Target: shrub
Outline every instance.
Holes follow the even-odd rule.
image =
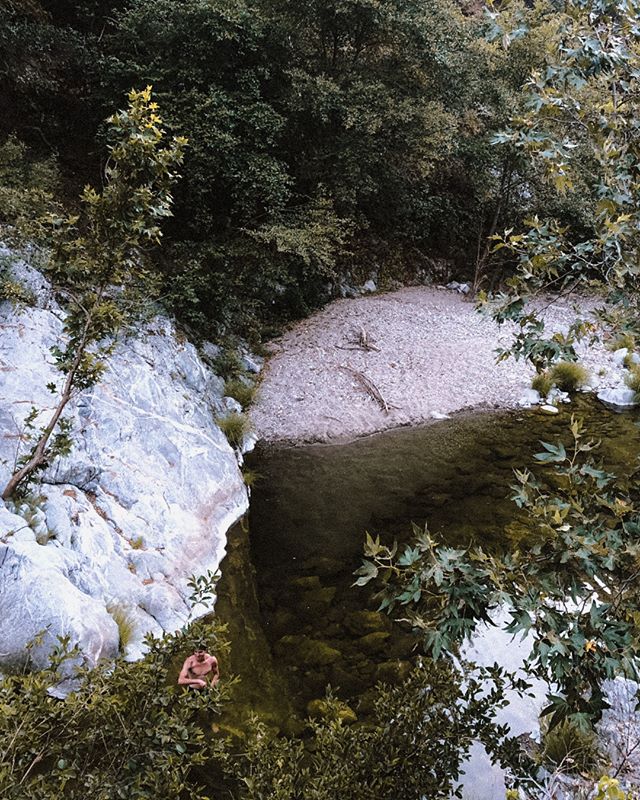
[[[197,622],[175,634],[165,634],[162,640],[148,636],[145,641],[149,651],[144,659],[130,663],[119,657],[114,662],[100,661],[95,668],[78,664],[80,654],[65,641],[50,655],[50,664],[42,671],[1,677],[0,682],[0,738],[3,743],[3,756],[0,760],[0,796],[5,800],[34,800],[40,798],[72,800],[132,798],[150,800],[184,798],[187,785],[190,797],[203,797],[205,776],[200,766],[224,757],[222,740],[203,731],[202,719],[217,717],[228,695],[229,679],[222,686],[195,692],[176,686],[177,669],[186,653],[193,649],[193,641],[203,639],[224,664],[228,662],[229,650],[220,625],[215,622]],[[49,691],[67,677],[72,669],[76,673],[75,688],[65,700],[52,697]]]
[[[558,387],[561,391],[570,392],[575,391],[585,385],[589,379],[589,373],[587,369],[576,362],[562,361],[552,366],[549,372],[549,376],[553,384]]]
[[[553,383],[548,371],[536,374],[532,380],[531,385],[532,389],[538,391],[541,396],[544,397],[548,394],[552,387]]]
[[[213,359],[212,368],[216,374],[228,381],[239,378],[244,372],[244,367],[239,354],[236,350],[229,347],[224,347],[217,356]]]
[[[249,419],[243,414],[235,412],[231,412],[225,416],[221,417],[216,420],[218,426],[225,435],[229,443],[233,447],[240,447],[244,439],[251,429]]]
[[[256,385],[240,378],[229,379],[225,382],[224,391],[225,396],[230,397],[238,401],[244,410],[248,408],[254,400],[256,393]]]

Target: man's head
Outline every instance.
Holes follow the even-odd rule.
[[[194,652],[194,656],[198,662],[202,662],[205,660],[206,656],[206,651],[202,647],[198,647]]]

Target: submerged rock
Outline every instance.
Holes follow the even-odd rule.
[[[277,644],[276,649],[277,653],[292,663],[300,663],[309,666],[325,666],[333,663],[341,659],[342,655],[339,651],[322,641],[301,635],[284,636]]]
[[[338,703],[336,707],[322,699],[311,700],[307,705],[306,710],[309,717],[317,719],[331,718],[334,717],[344,724],[352,724],[357,722],[357,716],[353,710],[345,703]]]
[[[391,623],[388,616],[381,612],[364,610],[358,610],[347,613],[344,622],[345,626],[350,633],[357,636],[363,636],[370,633],[385,632],[389,632],[391,628]]]
[[[235,455],[213,419],[221,407],[221,381],[205,366],[192,344],[177,339],[171,322],[157,317],[138,336],[119,341],[100,384],[79,394],[64,414],[72,423],[73,449],[67,458],[54,460],[28,502],[0,504],[0,664],[14,665],[24,660],[26,644],[41,630],[47,630],[41,647],[34,650],[35,663],[41,663],[57,636],[69,635],[92,661],[116,653],[119,636],[112,608],[124,606],[135,630],[128,654],[139,657],[143,635],[180,628],[191,613],[188,577],[216,570],[225,552],[226,531],[247,510],[247,494]],[[42,410],[36,422],[38,426],[50,417],[57,398],[46,384],[60,385],[61,375],[53,366],[50,349],[61,337],[61,310],[51,300],[48,306],[15,311],[8,303],[0,304],[0,369],[3,375],[0,390],[0,485],[5,486],[18,451],[24,451],[24,421],[32,406]]]

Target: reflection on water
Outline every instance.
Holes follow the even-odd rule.
[[[250,515],[250,552],[246,535],[239,531],[232,538],[230,563],[224,562],[218,614],[231,623],[232,641],[236,648],[235,670],[245,677],[245,697],[239,689],[239,703],[255,707],[261,703],[265,714],[277,725],[290,716],[290,702],[302,714],[309,702],[322,696],[328,683],[352,706],[360,700],[360,713],[366,713],[370,687],[378,680],[390,682],[403,678],[414,655],[414,640],[407,630],[378,613],[370,592],[352,587],[354,569],[360,564],[365,530],[387,540],[408,538],[411,521],[422,526],[427,520],[431,531],[446,541],[461,544],[474,540],[488,547],[504,547],[527,533],[526,522],[509,498],[514,467],[530,466],[541,441],[568,440],[568,424],[571,411],[584,415],[594,435],[602,438],[602,455],[607,465],[623,472],[632,466],[640,449],[640,433],[631,414],[617,415],[582,398],[554,418],[536,412],[466,414],[422,428],[396,430],[345,444],[259,449],[250,458],[250,467],[262,476],[252,495]]]

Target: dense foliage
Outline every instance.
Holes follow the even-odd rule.
[[[148,640],[149,652],[144,660],[129,664],[122,659],[90,669],[79,664],[79,655],[64,642],[53,653],[48,669],[9,676],[0,680],[0,731],[3,743],[0,753],[0,790],[5,800],[72,800],[89,797],[93,800],[209,798],[228,796],[248,799],[293,800],[302,797],[317,800],[388,798],[447,798],[460,795],[456,787],[462,763],[474,740],[482,740],[490,752],[506,763],[518,763],[517,749],[495,719],[511,681],[498,670],[459,673],[445,665],[421,664],[403,685],[380,687],[369,724],[347,725],[340,716],[341,704],[329,695],[322,719],[310,720],[302,738],[278,736],[255,719],[238,740],[224,736],[224,713],[233,681],[227,674],[218,686],[193,692],[175,683],[181,658],[203,638],[226,664],[229,650],[221,630],[201,621],[173,636]],[[62,700],[60,693],[72,691]]]
[[[165,278],[165,298],[184,320],[208,331],[251,328],[252,321],[282,321],[327,300],[343,281],[358,281],[373,275],[379,282],[425,270],[441,280],[452,270],[475,271],[476,284],[491,284],[494,278],[485,238],[548,199],[534,171],[514,146],[500,151],[490,145],[491,132],[505,124],[518,102],[518,89],[532,67],[541,63],[554,17],[552,6],[519,10],[517,16],[535,21],[536,33],[507,43],[497,35],[495,18],[462,8],[452,0],[347,0],[301,4],[287,0],[133,0],[107,3],[42,3],[15,0],[0,10],[0,103],[8,112],[0,117],[0,139],[12,134],[25,143],[34,161],[58,155],[63,177],[62,191],[96,176],[105,115],[122,104],[123,93],[152,84],[173,132],[190,140],[166,252],[156,263]],[[445,259],[446,266],[436,269],[435,259]]]
[[[202,719],[218,720],[228,689],[216,687],[197,692],[175,685],[180,661],[202,636],[223,659],[227,651],[222,631],[198,623],[187,632],[148,641],[149,653],[143,661],[103,663],[92,669],[82,664],[79,654],[64,642],[54,651],[48,669],[4,677],[0,682],[0,727],[2,743],[0,750],[0,795],[7,800],[72,800],[89,797],[93,800],[117,800],[124,797],[139,800],[175,799],[182,797],[185,786],[189,786],[193,798],[202,797],[202,776],[197,773],[198,767],[220,758],[225,743],[203,727]],[[71,689],[65,700],[59,697]]]
[[[379,282],[424,266],[439,278],[462,269],[478,289],[509,281],[499,319],[518,318],[522,328],[512,352],[531,361],[541,373],[552,361],[572,359],[575,338],[590,331],[581,320],[566,334],[549,337],[523,300],[532,289],[570,294],[583,287],[605,289],[623,310],[605,315],[626,331],[637,332],[640,27],[636,3],[606,0],[504,4],[483,14],[452,0],[317,0],[124,0],[47,3],[36,0],[8,0],[0,11],[0,221],[38,235],[53,192],[78,209],[48,219],[51,278],[68,297],[67,344],[54,353],[65,379],[60,412],[37,436],[30,471],[46,463],[48,442],[70,395],[100,377],[100,354],[153,277],[170,307],[202,332],[251,331],[306,311],[329,297],[341,283],[374,275]],[[182,638],[151,643],[148,660],[81,671],[74,692],[63,702],[50,693],[71,657],[59,652],[46,672],[6,677],[0,684],[0,787],[6,797],[194,797],[214,775],[248,799],[367,797],[372,780],[378,797],[447,797],[472,737],[482,738],[502,757],[513,756],[491,718],[503,700],[504,676],[493,674],[495,691],[482,694],[472,677],[461,685],[448,666],[429,667],[398,689],[381,689],[372,726],[347,727],[329,698],[327,719],[310,724],[306,740],[274,739],[259,724],[242,748],[211,736],[206,726],[221,708],[219,694],[179,692],[165,677]],[[409,617],[431,656],[455,655],[460,642],[501,608],[510,610],[506,630],[530,634],[532,647],[525,669],[554,687],[547,711],[554,726],[566,720],[586,728],[606,707],[601,680],[618,674],[638,679],[640,640],[637,585],[640,536],[635,482],[610,475],[591,457],[594,445],[575,421],[571,448],[547,442],[537,459],[554,467],[546,482],[525,470],[516,473],[515,501],[531,513],[532,543],[507,555],[442,547],[424,531],[401,555],[370,538],[358,583],[382,578],[382,605]],[[182,138],[160,148],[164,135],[149,98],[153,83],[173,132],[190,140],[165,251],[155,253],[159,220],[169,216],[174,167],[182,159]],[[102,120],[132,89],[130,109],[110,119],[122,139],[114,144]],[[0,267],[2,296],[28,301]],[[87,189],[74,201],[78,185],[104,175],[103,191]],[[615,782],[601,785],[598,797],[622,796]],[[100,168],[105,143],[110,157]]]
[[[602,315],[610,323],[624,331],[638,332],[638,232],[640,221],[638,170],[640,151],[638,88],[640,76],[640,44],[639,9],[637,3],[597,0],[573,0],[558,17],[556,32],[541,69],[533,71],[525,86],[524,112],[512,118],[511,125],[494,137],[496,142],[517,150],[532,161],[550,187],[582,210],[576,219],[554,215],[555,208],[545,209],[544,215],[528,217],[519,231],[496,236],[495,250],[507,249],[517,258],[518,268],[499,316],[520,319],[520,329],[514,354],[530,359],[539,370],[555,358],[575,357],[574,341],[591,331],[580,321],[563,337],[544,337],[542,321],[525,307],[524,298],[534,292],[552,291],[565,298],[585,289],[599,291],[609,304]]]

